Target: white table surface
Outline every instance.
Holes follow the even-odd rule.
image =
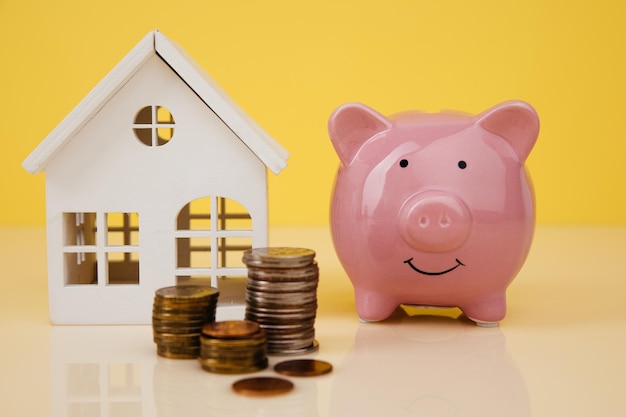
[[[218,375],[203,371],[195,360],[179,361],[157,357],[150,326],[53,326],[49,324],[45,256],[45,232],[43,228],[0,228],[0,416],[99,416],[103,417],[150,416],[415,416],[438,417],[477,416],[626,416],[626,227],[543,227],[538,227],[531,254],[521,272],[508,290],[508,315],[497,328],[480,328],[458,316],[457,309],[435,311],[408,308],[381,323],[360,323],[355,313],[351,284],[336,259],[327,228],[271,229],[270,245],[314,248],[320,271],[316,332],[320,351],[303,356],[329,361],[335,367],[330,375],[312,378],[289,378],[296,386],[290,394],[269,398],[242,397],[230,391],[233,381],[250,376],[274,376],[271,366],[290,357],[270,357],[270,369],[247,375]]]

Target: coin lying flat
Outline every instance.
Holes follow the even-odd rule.
[[[172,286],[158,289],[155,294],[156,297],[160,299],[164,299],[176,302],[192,302],[193,300],[216,297],[218,294],[218,289],[207,286]]]
[[[259,332],[260,328],[257,323],[247,320],[229,320],[227,321],[222,321],[205,324],[202,329],[202,333],[203,335],[215,338],[245,338],[253,335]]]
[[[232,387],[235,392],[242,395],[251,396],[264,397],[284,394],[292,390],[294,386],[293,383],[286,379],[271,377],[254,377],[240,380],[233,383]]]
[[[275,365],[274,370],[278,373],[287,376],[308,377],[326,374],[332,371],[332,365],[329,363],[324,361],[311,359],[298,359],[296,360],[283,361]]]
[[[256,248],[245,251],[243,257],[243,261],[248,265],[261,265],[279,268],[289,268],[306,266],[310,264],[315,256],[315,252],[313,250],[302,248],[278,247],[270,247],[266,248]]]
[[[279,346],[275,347],[271,354],[276,356],[285,355],[301,355],[315,352],[319,350],[319,343],[315,338],[310,345],[303,347],[294,346],[288,347],[281,347]],[[268,348],[268,354],[270,353]]]

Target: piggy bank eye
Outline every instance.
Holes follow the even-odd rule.
[[[400,160],[399,163],[400,167],[404,168],[408,166],[409,163],[408,160],[404,159]]]
[[[467,167],[467,163],[463,160],[462,160],[457,163],[459,164],[457,164],[460,169],[465,169]]]

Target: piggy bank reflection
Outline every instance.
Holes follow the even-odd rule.
[[[379,323],[361,324],[356,333],[354,348],[339,366],[333,383],[330,404],[330,416],[394,416],[481,417],[490,416],[529,417],[531,413],[527,388],[515,362],[506,350],[504,333],[497,327],[485,329],[477,327],[467,320],[433,315],[418,315],[410,317],[398,318],[394,317]]]
[[[534,195],[531,182],[524,164],[536,141],[539,129],[539,120],[533,108],[525,102],[514,101],[500,104],[476,116],[450,112],[433,114],[409,112],[387,117],[362,104],[354,103],[341,106],[329,118],[329,135],[340,160],[331,202],[331,232],[336,253],[354,288],[357,313],[363,321],[378,321],[387,318],[399,304],[458,307],[477,324],[496,325],[506,314],[506,289],[521,268],[529,252],[535,225]]]

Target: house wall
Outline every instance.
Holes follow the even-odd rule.
[[[146,323],[150,321],[152,300],[156,289],[174,284],[176,215],[185,204],[197,198],[217,195],[236,200],[245,207],[252,217],[254,231],[253,246],[264,246],[267,241],[267,195],[265,166],[156,54],[110,100],[56,155],[46,168],[46,188],[50,301],[52,322],[61,323]],[[64,212],[135,212],[139,214],[139,241],[140,285],[90,286],[65,286],[61,245]],[[151,105],[165,106],[175,118],[173,138],[163,146],[154,147],[146,146],[135,137],[132,124],[139,109]]]

